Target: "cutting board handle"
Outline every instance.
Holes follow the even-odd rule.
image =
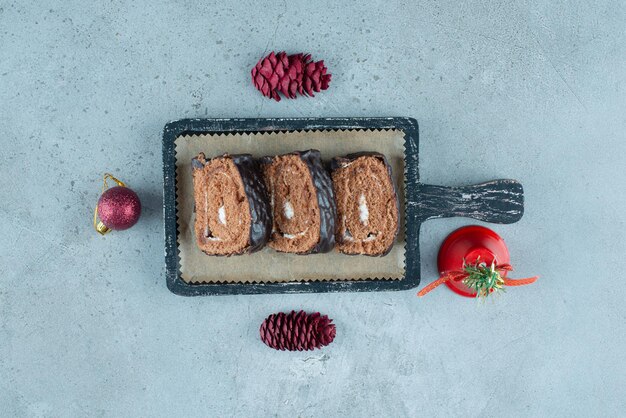
[[[480,184],[460,187],[448,187],[424,184],[418,184],[414,200],[409,199],[408,204],[416,207],[418,218],[422,221],[435,218],[458,217],[467,217],[491,223],[507,224],[517,222],[522,216],[524,211],[523,206],[524,201],[522,184],[514,180],[501,179]]]

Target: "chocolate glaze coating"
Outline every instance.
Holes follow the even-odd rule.
[[[391,182],[394,194],[396,206],[396,212],[400,215],[400,206],[397,188],[393,176],[391,167],[384,155],[376,152],[370,152],[365,151],[361,152],[349,154],[343,157],[336,157],[331,160],[330,167],[330,171],[332,172],[341,167],[343,164],[348,163],[362,156],[369,156],[374,157],[382,161],[386,168]],[[379,254],[345,254],[348,255],[364,255],[376,257],[379,256],[386,256],[392,249],[400,228],[400,216],[398,217],[398,224],[396,229],[394,232],[394,240],[390,246],[383,252]]]
[[[237,168],[244,186],[244,191],[248,200],[251,218],[251,224],[249,238],[249,244],[243,253],[253,253],[263,248],[269,239],[271,232],[272,225],[271,210],[268,194],[265,186],[258,162],[249,154],[242,154],[230,155],[226,154],[224,157],[230,158]],[[192,169],[200,169],[204,167],[204,164],[196,158],[192,158]]]
[[[311,174],[316,191],[318,203],[320,210],[320,241],[309,253],[325,253],[331,251],[335,244],[335,229],[336,225],[337,211],[331,177],[322,164],[321,155],[318,150],[308,150],[297,153],[300,157],[307,165]]]
[[[252,220],[250,234],[250,245],[248,252],[254,252],[263,248],[269,239],[271,232],[272,225],[271,210],[268,194],[265,186],[258,162],[249,154],[241,154],[231,156],[240,173],[244,185],[244,189],[248,199],[250,207],[250,212]]]
[[[332,250],[335,244],[335,232],[337,213],[334,191],[329,173],[325,168],[322,162],[320,151],[312,149],[305,151],[294,151],[289,155],[297,155],[307,166],[311,175],[312,181],[316,192],[318,204],[320,211],[320,239],[316,245],[310,250],[306,252],[297,253],[301,255],[320,253],[326,253]],[[268,164],[272,162],[273,157],[268,156],[261,159],[262,164]]]

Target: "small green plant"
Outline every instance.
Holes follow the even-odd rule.
[[[489,296],[492,293],[499,291],[505,291],[504,286],[506,281],[501,275],[500,270],[511,270],[506,268],[501,268],[509,265],[497,266],[493,261],[489,267],[486,263],[479,260],[474,264],[467,264],[464,259],[464,264],[463,269],[466,275],[462,280],[464,284],[475,292],[477,298]]]

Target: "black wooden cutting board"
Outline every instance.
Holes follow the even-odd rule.
[[[419,160],[418,155],[419,141],[418,122],[413,118],[393,117],[389,118],[322,118],[226,119],[186,119],[168,123],[163,133],[164,212],[166,279],[168,287],[173,293],[186,296],[234,294],[285,293],[320,292],[405,290],[417,287],[420,282],[419,230],[422,223],[428,219],[451,217],[467,217],[487,222],[505,224],[518,221],[523,216],[523,189],[520,183],[514,180],[496,180],[476,185],[457,187],[445,187],[419,183]],[[377,280],[298,281],[274,283],[215,283],[193,284],[185,282],[181,277],[178,252],[176,193],[176,164],[175,139],[182,135],[228,133],[242,133],[319,130],[326,129],[401,129],[405,135],[405,217],[406,221],[405,272],[404,278],[399,280]]]

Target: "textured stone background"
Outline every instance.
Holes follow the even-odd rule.
[[[626,185],[626,4],[622,1],[419,1],[319,2],[315,1],[239,2],[154,1],[108,2],[0,0],[0,416],[498,416],[618,416],[626,411],[626,319],[624,278]],[[536,286],[512,290],[494,303],[478,304],[441,289],[421,300],[412,291],[393,293],[182,298],[170,294],[164,283],[162,215],[161,130],[167,121],[187,117],[274,117],[279,116],[412,116],[421,126],[421,173],[423,182],[456,186],[509,176],[523,182],[526,192],[526,216],[517,224],[494,227],[508,242],[518,275],[542,274]],[[249,68],[268,50],[309,51],[328,62],[334,76],[330,90],[313,99],[276,103],[263,99],[249,83]],[[315,353],[278,353],[260,344],[256,330],[269,312],[294,309],[327,311],[336,321],[339,335],[332,347]],[[90,226],[92,211],[105,170],[117,174],[137,190],[145,205],[142,220],[133,230],[100,238]],[[435,256],[442,239],[457,227],[475,222],[467,219],[429,220],[421,234],[424,281],[436,278]]]

